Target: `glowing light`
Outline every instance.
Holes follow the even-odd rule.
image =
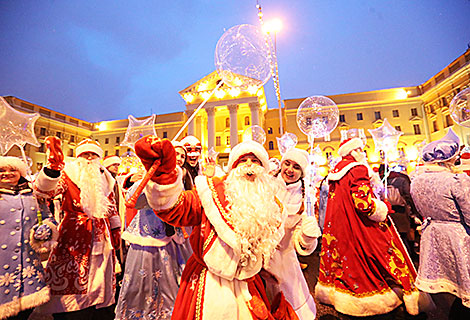
[[[201,95],[204,100],[208,99],[211,95],[211,92],[205,91],[206,92],[202,92]]]
[[[404,89],[399,89],[396,94],[396,99],[406,99],[408,97],[409,91],[407,91]]]
[[[379,162],[380,158],[380,156],[376,153],[368,153],[368,158],[369,162],[373,163],[378,162]]]
[[[328,168],[326,167],[319,167],[318,169],[318,173],[323,177],[325,177],[328,173]]]
[[[106,122],[100,122],[97,127],[99,131],[105,131],[107,129],[107,125]]]
[[[321,166],[326,164],[327,163],[327,159],[321,154],[316,154],[315,153],[314,158],[315,163]]]
[[[283,25],[282,21],[280,19],[276,18],[268,21],[264,23],[263,28],[263,32],[268,33],[277,33],[282,29]]]
[[[208,83],[204,82],[202,84],[201,82],[198,86],[198,91],[204,91],[208,90]]]
[[[226,94],[224,90],[218,89],[220,90],[215,91],[215,96],[220,99],[224,97],[225,95]]]
[[[414,146],[413,146],[406,148],[406,150],[405,151],[407,159],[411,161],[417,160],[419,156],[419,153],[416,147]]]
[[[193,94],[187,93],[189,94],[185,94],[184,97],[185,101],[189,103],[191,103],[194,99],[195,98]]]
[[[230,87],[229,92],[232,97],[238,97],[236,96],[240,95],[241,92],[239,88],[231,88]]]
[[[249,86],[248,85],[247,91],[251,94],[253,95],[256,94],[256,93],[258,89],[258,87],[253,85]]]
[[[242,79],[241,79],[237,77],[237,79],[236,77],[233,81],[233,84],[236,86],[241,86],[243,83]]]

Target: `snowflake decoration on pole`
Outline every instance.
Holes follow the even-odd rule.
[[[120,145],[123,146],[127,146],[133,149],[136,142],[141,138],[147,135],[152,135],[157,136],[154,125],[155,121],[155,113],[149,117],[141,120],[140,120],[129,114],[128,118],[129,123],[124,139]]]
[[[34,130],[35,123],[40,116],[38,113],[29,114],[17,111],[9,105],[3,97],[0,97],[0,154],[5,155],[15,144],[22,150],[26,143],[28,143],[39,148],[40,145],[35,135]]]
[[[386,118],[385,118],[382,125],[375,129],[370,129],[368,130],[372,136],[375,146],[376,150],[381,150],[386,154],[396,149],[397,147],[398,141],[403,132],[399,131],[392,127]]]

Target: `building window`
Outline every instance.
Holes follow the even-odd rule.
[[[268,134],[273,134],[273,130],[272,127],[268,127]]]
[[[421,134],[420,125],[418,124],[414,124],[413,126],[414,130],[414,134],[419,135]]]
[[[105,150],[104,155],[105,157],[108,156],[108,150]]]
[[[109,144],[109,138],[105,138],[105,144]]]
[[[400,131],[401,131],[401,126],[395,126],[395,130]]]
[[[115,154],[117,156],[119,156],[119,149],[116,149]]]
[[[62,133],[58,131],[56,133],[56,137],[61,138],[62,137]]]
[[[381,118],[381,112],[379,111],[375,111],[375,120],[380,120]]]
[[[432,122],[433,128],[433,132],[437,132],[439,129],[437,122],[438,121],[434,121]]]
[[[115,143],[118,144],[120,143],[120,136],[116,136]]]
[[[229,128],[230,126],[230,118],[226,118],[225,125],[226,123],[226,128]]]
[[[41,143],[39,147],[38,152],[43,153],[45,152],[45,144],[43,143]]]
[[[392,113],[394,118],[400,117],[399,116],[399,110],[393,110]]]
[[[411,116],[418,116],[418,113],[417,108],[411,108]]]
[[[246,116],[244,120],[245,121],[245,125],[247,126],[250,125],[250,120],[249,116]]]
[[[71,143],[75,142],[75,137],[76,136],[72,135],[70,137],[70,142],[73,142]]]
[[[221,138],[222,137],[218,136],[216,138],[216,146],[221,146]]]
[[[333,153],[328,151],[326,152],[325,153],[327,159],[331,157],[332,154]]]
[[[345,122],[345,115],[344,114],[340,114],[339,117],[339,122]]]
[[[163,138],[167,138],[168,136],[168,135],[166,131],[164,131],[163,134]]]
[[[453,122],[450,115],[446,115],[445,118],[445,126],[446,128],[453,125]]]
[[[40,135],[45,136],[46,134],[46,128],[42,127],[40,129]]]
[[[268,148],[270,150],[274,150],[274,145],[273,141],[269,141]]]
[[[227,146],[230,145],[230,136],[227,136],[226,139],[226,144]]]
[[[357,115],[357,119],[358,121],[363,120],[363,114],[361,113],[357,113],[356,117]]]
[[[69,149],[68,151],[68,155],[69,157],[73,157],[73,149]]]

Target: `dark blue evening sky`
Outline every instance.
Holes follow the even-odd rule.
[[[128,114],[143,116],[184,110],[185,102],[177,93],[214,70],[214,52],[217,41],[228,28],[240,24],[258,24],[256,0],[136,0],[132,1],[110,0],[1,0],[0,5],[0,71],[0,95],[10,95],[92,122],[103,120],[127,118]],[[312,95],[329,95],[422,84],[465,51],[470,43],[470,0],[393,0],[281,0],[261,1],[265,20],[280,18],[285,26],[276,38],[282,99],[303,98]],[[265,86],[269,108],[277,108],[272,79]]]

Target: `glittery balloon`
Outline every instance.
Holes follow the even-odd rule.
[[[260,28],[252,25],[245,24],[235,26],[226,31],[219,40],[216,46],[215,55],[215,62],[216,70],[223,80],[224,83],[231,87],[245,87],[243,88],[254,87],[259,88],[267,82],[271,76],[270,57],[270,51],[265,39],[265,35]]]
[[[452,118],[456,123],[462,126],[466,127],[470,127],[470,88],[466,88],[457,94],[452,100],[449,106],[449,111]]]
[[[245,130],[242,137],[243,141],[252,140],[257,142],[263,145],[266,141],[266,134],[263,128],[257,125],[253,125],[245,129]]]
[[[0,97],[0,153],[4,155],[15,145],[22,149],[26,143],[39,147],[40,145],[35,135],[34,130],[35,123],[40,116],[36,113],[30,114],[20,112],[11,107],[4,98]]]
[[[382,125],[375,129],[370,129],[368,130],[371,134],[374,141],[376,151],[377,150],[381,150],[387,153],[391,152],[396,150],[399,138],[404,133],[393,128],[385,117]]]
[[[300,130],[309,137],[316,138],[321,138],[331,133],[337,126],[339,118],[339,110],[334,101],[327,97],[323,96],[312,96],[305,99],[298,108],[297,115],[297,123]]]
[[[292,133],[285,132],[281,137],[281,138],[276,137],[279,151],[281,155],[284,155],[287,151],[288,150],[296,146],[298,141],[298,139],[296,135]]]
[[[136,142],[141,138],[147,135],[152,135],[157,136],[154,125],[155,119],[155,114],[151,115],[151,116],[141,120],[136,119],[134,116],[130,115],[128,117],[128,121],[129,121],[127,130],[125,134],[124,140],[119,144],[122,146],[127,146],[133,149]]]

